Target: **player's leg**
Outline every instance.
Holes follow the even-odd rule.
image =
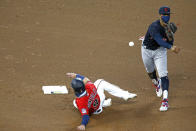
[[[157,86],[158,84],[158,79],[156,73],[154,61],[153,59],[154,55],[154,51],[146,49],[142,46],[141,50],[142,54],[142,59],[146,70],[150,79],[152,80],[153,84],[153,85]]]
[[[108,98],[106,101],[105,97],[106,98],[104,93],[104,89],[101,85],[100,87],[101,81],[103,81],[103,79],[99,79],[95,81],[94,84],[96,86],[98,95],[99,95],[100,99],[100,105],[101,106],[98,108],[102,110],[102,106],[103,107],[111,106],[112,102],[111,103],[111,98]]]
[[[137,95],[124,90],[119,87],[108,82],[102,79],[102,80],[99,85],[98,88],[99,91],[100,89],[100,88],[106,91],[110,94],[117,97],[122,98],[125,100],[129,100],[127,99],[132,98],[136,96],[137,96]]]
[[[157,54],[155,58],[155,63],[159,76],[161,80],[161,85],[163,92],[163,99],[162,104],[160,110],[161,111],[166,111],[168,108],[168,95],[169,85],[169,81],[167,67],[167,50],[165,48],[162,48],[158,49],[158,50]]]

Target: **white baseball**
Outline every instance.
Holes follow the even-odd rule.
[[[129,46],[134,46],[134,42],[130,41],[132,42],[129,42]]]

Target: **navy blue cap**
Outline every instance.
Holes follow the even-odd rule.
[[[159,13],[160,14],[167,15],[165,14],[169,15],[170,13],[170,8],[166,6],[162,6],[161,8],[160,6]]]

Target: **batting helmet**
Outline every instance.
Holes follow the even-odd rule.
[[[84,93],[85,95],[86,89],[85,91],[85,86],[83,82],[83,81],[77,79],[73,79],[71,83],[71,86],[74,90],[76,96],[79,97],[83,95]]]

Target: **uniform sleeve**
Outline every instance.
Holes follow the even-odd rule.
[[[87,98],[83,97],[81,98],[76,98],[76,102],[78,109],[81,114],[82,115],[86,115],[87,114],[88,115],[89,114],[88,107],[88,103]]]
[[[82,116],[82,120],[81,124],[82,124],[86,126],[88,124],[89,118],[89,113],[87,105],[83,103],[82,99],[81,101],[77,101],[81,104],[78,104],[78,108]]]
[[[150,29],[150,34],[153,38],[159,45],[168,49],[169,49],[173,46],[171,44],[163,40],[163,38],[160,33],[157,27],[156,29],[156,26],[151,26]]]
[[[78,107],[79,112],[80,111],[82,117],[82,121],[81,124],[86,126],[88,124],[89,118],[89,114],[88,103],[86,102],[88,102],[86,97],[81,97],[83,98],[78,98],[76,99],[76,103]]]
[[[84,115],[82,116],[82,120],[81,124],[86,126],[88,123],[90,117],[88,116],[90,115]]]

